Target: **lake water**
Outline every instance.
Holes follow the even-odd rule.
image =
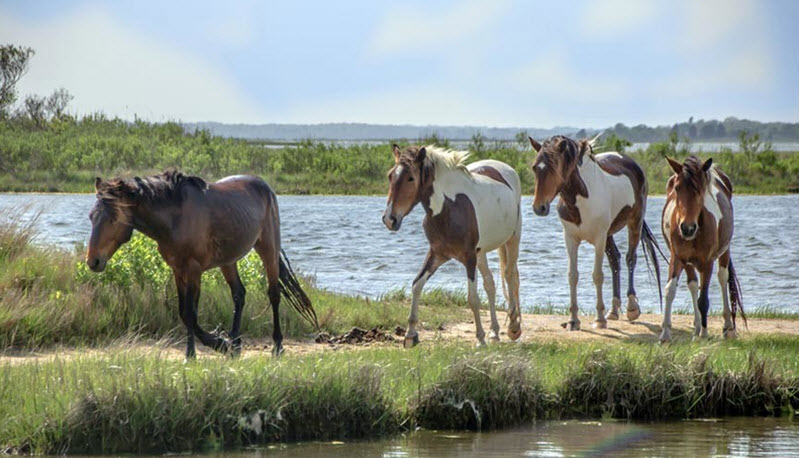
[[[611,421],[548,421],[523,429],[485,433],[420,431],[393,438],[373,441],[331,442],[314,442],[276,445],[238,452],[189,456],[193,458],[225,458],[297,457],[322,456],[335,458],[380,457],[479,457],[484,458],[517,456],[534,457],[604,456],[627,457],[657,456],[726,457],[781,457],[798,456],[798,422],[793,418],[728,418],[718,419],[655,423],[635,423]]]
[[[385,206],[385,197],[355,196],[279,196],[283,245],[294,267],[302,272],[315,275],[318,286],[343,293],[375,297],[397,288],[408,288],[420,267],[428,247],[421,225],[423,211],[418,207],[405,220],[399,233],[391,233],[382,225],[381,216]],[[768,307],[798,313],[798,195],[779,196],[734,196],[736,226],[732,247],[732,256],[742,285],[745,308]],[[523,308],[551,304],[562,308],[568,303],[567,266],[561,225],[554,211],[546,218],[536,217],[531,210],[531,196],[523,198],[523,230],[519,266]],[[0,194],[0,217],[23,207],[27,218],[40,210],[37,243],[55,245],[67,249],[87,241],[90,230],[88,213],[95,200],[94,195],[56,194]],[[592,313],[594,309],[594,288],[591,278],[594,248],[584,243],[579,251],[579,301],[583,312]],[[636,286],[643,311],[659,311],[656,281],[650,275],[640,250],[636,276]],[[435,274],[426,286],[463,291],[467,288],[464,267],[451,260]],[[666,247],[660,234],[660,216],[665,197],[649,197],[646,219],[664,251]],[[622,292],[627,290],[627,270],[624,264],[627,234],[623,229],[615,238],[623,257]],[[683,279],[675,303],[676,308],[691,309],[691,301]],[[711,287],[711,308],[718,311],[722,308],[715,274]],[[498,301],[502,303],[496,253],[488,256],[498,285]],[[607,267],[604,294],[607,308],[611,301],[611,272]],[[667,264],[661,261],[662,276],[666,276]]]

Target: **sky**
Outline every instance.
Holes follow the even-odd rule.
[[[735,117],[766,121],[798,122],[798,1],[782,0],[642,1],[638,0],[484,1],[224,1],[52,1],[4,0],[0,2],[0,42],[30,46],[37,51],[28,73],[19,84],[19,94],[47,94],[62,86],[74,95],[70,110],[79,115],[100,111],[127,119],[261,123],[360,122],[386,124],[552,127],[556,126],[605,127],[616,123],[662,125],[688,120]]]

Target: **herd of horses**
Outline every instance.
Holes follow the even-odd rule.
[[[302,290],[281,247],[277,197],[264,180],[253,176],[234,176],[212,183],[173,170],[146,178],[96,180],[97,201],[89,215],[92,225],[86,261],[89,268],[99,273],[120,246],[130,239],[134,229],[155,240],[161,255],[173,272],[178,294],[179,313],[188,333],[186,358],[195,357],[195,338],[217,351],[238,353],[241,349],[240,321],[246,294],[235,263],[254,248],[264,264],[273,316],[273,354],[278,357],[283,351],[278,309],[282,297],[318,330],[319,326],[310,300]],[[395,163],[388,172],[389,190],[383,222],[390,231],[399,231],[403,220],[419,203],[425,211],[423,226],[430,248],[412,285],[412,301],[404,343],[406,349],[420,342],[417,331],[419,299],[426,281],[448,260],[455,259],[466,267],[468,302],[474,316],[478,345],[485,345],[485,332],[481,323],[477,276],[480,271],[490,310],[490,340],[500,340],[500,329],[495,308],[495,284],[486,253],[498,250],[502,287],[508,307],[507,337],[516,341],[522,333],[517,262],[521,235],[521,184],[517,172],[507,164],[491,159],[466,164],[467,153],[434,147],[392,145]],[[595,248],[593,279],[596,289],[596,328],[606,328],[608,320],[618,320],[621,312],[620,271],[621,256],[612,236],[623,228],[628,228],[626,318],[633,321],[641,315],[633,281],[640,241],[648,263],[653,265],[661,297],[658,242],[644,220],[648,191],[646,176],[635,160],[617,152],[594,154],[593,141],[554,136],[541,144],[530,138],[536,156],[531,168],[535,178],[533,210],[537,216],[546,216],[555,197],[567,252],[570,296],[568,331],[580,330],[577,295],[577,250],[584,240]],[[722,290],[724,338],[736,338],[736,311],[743,312],[740,289],[729,250],[733,231],[732,185],[728,176],[711,162],[689,156],[683,164],[666,158],[675,173],[668,179],[666,203],[662,212],[662,233],[671,253],[660,342],[671,341],[671,310],[679,278],[684,269],[694,308],[694,337],[707,337],[708,292],[715,261],[719,263],[717,276]],[[230,289],[235,309],[230,333],[207,333],[196,322],[202,272],[219,267]],[[612,304],[607,314],[603,298],[603,259],[607,257],[612,273]]]

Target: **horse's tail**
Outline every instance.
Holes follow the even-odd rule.
[[[314,326],[318,332],[320,329],[316,314],[313,308],[311,301],[302,289],[294,273],[283,249],[281,248],[279,262],[279,281],[281,293],[285,300],[305,319]]]
[[[736,319],[737,307],[747,328],[747,320],[743,308],[743,304],[740,283],[735,271],[733,263],[731,258],[728,267],[729,274],[728,279],[728,285],[734,329],[736,328]]]
[[[657,257],[656,256],[656,250],[660,253],[662,258],[666,261],[666,258],[664,254],[661,250],[652,232],[644,220],[642,222],[642,233],[643,249],[648,267],[652,263],[655,273],[659,293],[660,307],[663,308],[663,297],[660,279],[660,270]]]

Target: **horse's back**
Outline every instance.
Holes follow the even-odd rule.
[[[637,191],[647,190],[646,176],[640,166],[632,158],[616,152],[606,152],[594,156],[598,164],[605,172],[615,176],[624,175],[630,179],[632,184]]]
[[[514,169],[505,163],[494,160],[481,160],[468,165],[468,169],[473,176],[474,189],[467,194],[473,204],[478,224],[479,234],[478,247],[485,251],[491,251],[497,248],[514,235],[521,225],[520,201],[521,197],[521,185],[518,175]]]
[[[467,166],[468,170],[474,175],[478,175],[488,178],[506,186],[517,195],[521,196],[521,183],[517,172],[509,165],[500,161],[489,159],[473,162]]]

